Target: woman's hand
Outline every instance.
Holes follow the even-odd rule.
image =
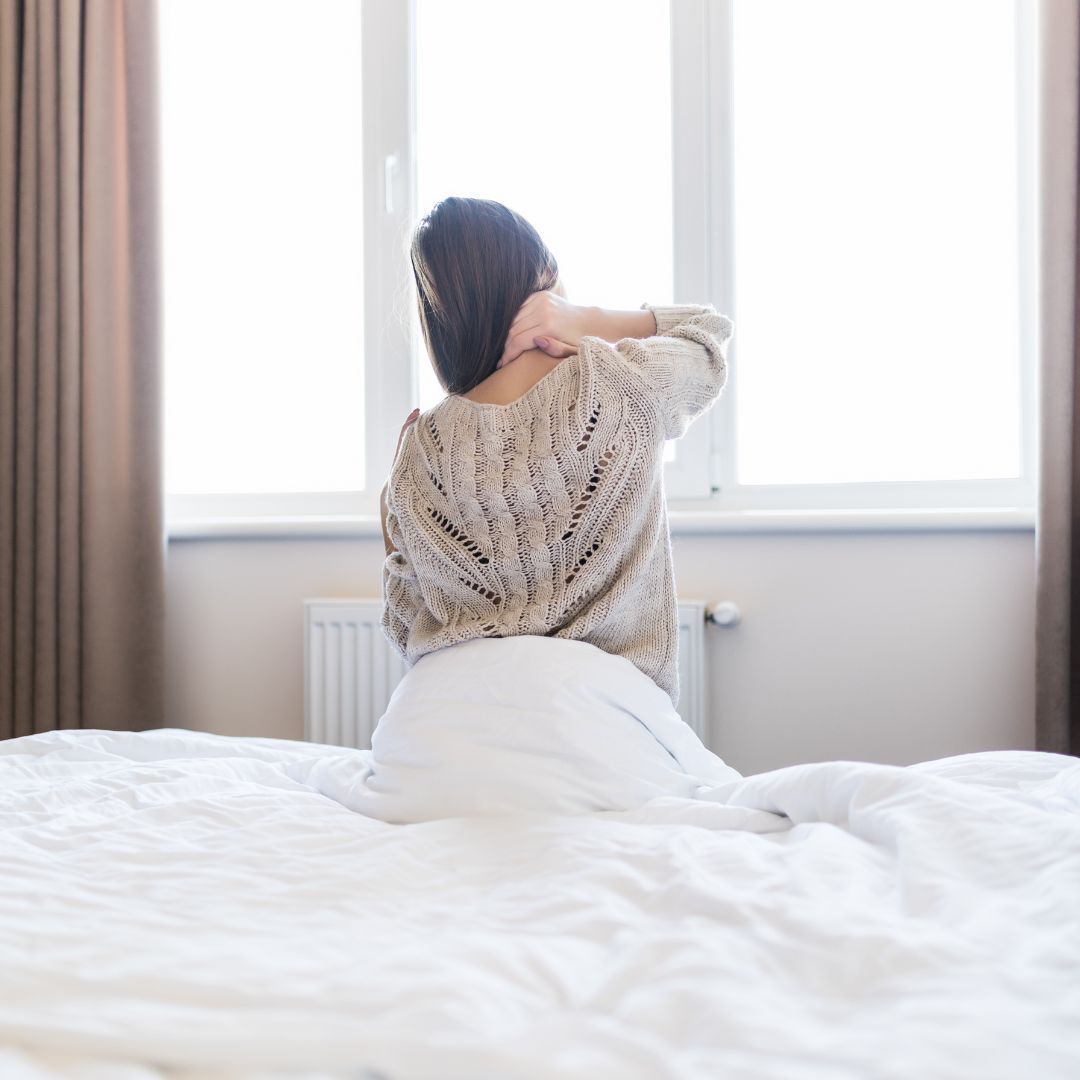
[[[553,289],[532,293],[519,310],[510,328],[504,352],[497,365],[497,369],[511,362],[524,352],[537,347],[554,358],[563,358],[576,352],[581,338],[587,331],[589,309],[571,303]]]

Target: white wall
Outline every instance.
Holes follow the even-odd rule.
[[[673,536],[677,588],[681,599],[736,600],[744,619],[736,630],[707,629],[713,750],[745,774],[803,761],[845,758],[901,764],[975,750],[1034,747],[1034,531],[987,532],[735,534]],[[302,738],[303,599],[310,597],[379,597],[383,541],[371,539],[176,539],[169,544],[167,724],[230,735]]]

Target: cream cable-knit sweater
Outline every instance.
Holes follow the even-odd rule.
[[[678,703],[676,594],[663,481],[664,440],[682,437],[692,419],[712,405],[725,384],[727,347],[733,321],[706,305],[646,306],[657,322],[657,336],[609,343],[590,336],[511,405],[479,403],[451,394],[407,427],[391,470],[387,492],[387,531],[397,550],[386,557],[383,572],[383,631],[409,665],[434,650],[476,637],[528,634],[580,639],[632,661]]]

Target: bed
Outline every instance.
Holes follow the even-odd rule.
[[[528,805],[407,821],[381,820],[357,804],[358,778],[370,777],[379,751],[165,728],[140,732],[56,731],[0,742],[0,1076],[5,1080],[161,1080],[508,1078],[615,1078],[1080,1077],[1080,760],[1021,750],[975,753],[903,767],[844,761],[811,763],[745,777],[719,771],[690,793],[656,793],[628,808],[536,810]],[[544,750],[533,745],[521,759],[525,788]],[[471,733],[494,754],[493,728]],[[397,703],[415,717],[421,695]]]

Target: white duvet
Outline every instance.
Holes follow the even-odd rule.
[[[0,1080],[201,1078],[602,1078],[1071,1078],[1080,1076],[1080,761],[1031,751],[971,754],[904,768],[849,762],[809,764],[743,778],[700,745],[660,691],[631,665],[580,642],[529,638],[481,640],[424,657],[399,687],[368,752],[278,739],[231,738],[173,728],[135,733],[65,730],[0,743]]]

